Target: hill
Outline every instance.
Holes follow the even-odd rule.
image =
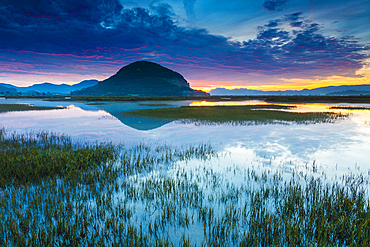
[[[0,91],[9,90],[7,91],[18,92],[24,94],[47,93],[56,94],[69,95],[71,91],[80,90],[87,87],[90,87],[97,84],[100,81],[96,80],[85,80],[73,85],[61,84],[59,85],[46,82],[45,83],[37,84],[32,85],[27,87],[17,87],[13,85],[9,84],[0,83]]]
[[[329,96],[345,96],[358,95],[362,96],[363,95],[370,95],[370,91],[366,91],[352,90],[347,90],[343,91],[337,91],[326,94]]]
[[[209,95],[204,92],[191,89],[188,83],[181,74],[178,73],[153,62],[141,61],[137,61],[122,68],[114,75],[107,79],[98,83],[97,85],[80,90],[72,92],[71,95],[80,96],[204,96]]]
[[[8,87],[1,85],[0,86],[0,95],[16,94],[17,92],[18,91],[14,88]]]

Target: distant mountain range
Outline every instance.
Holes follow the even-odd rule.
[[[17,92],[16,87],[12,85],[8,84],[1,84],[0,82],[0,94],[10,94],[14,93],[13,94]],[[5,85],[10,85],[8,86],[3,86]]]
[[[59,85],[54,84],[45,82],[46,83],[36,84],[26,87],[17,87],[13,85],[9,84],[0,83],[0,93],[2,92],[6,93],[8,91],[13,94],[19,92],[22,94],[31,95],[40,94],[44,93],[45,94],[53,94],[68,95],[73,91],[79,90],[96,85],[99,81],[97,80],[84,80],[79,83],[72,85],[63,84]]]
[[[182,75],[178,73],[153,62],[143,61],[137,61],[121,68],[116,74],[106,79],[91,87],[72,92],[71,95],[82,96],[207,96],[208,94],[202,91],[191,89],[189,84]]]
[[[268,91],[254,90],[242,88],[234,89],[217,88],[210,91],[210,95],[231,96],[238,96],[245,95],[252,96],[257,95],[255,96],[262,95],[297,95],[320,95],[337,96],[344,95],[342,96],[361,95],[370,95],[370,85],[344,85],[340,86],[333,86],[323,87],[312,89],[295,90],[277,91]]]

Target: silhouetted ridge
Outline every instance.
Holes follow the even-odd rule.
[[[178,73],[153,62],[141,61],[137,61],[126,66],[120,69],[116,74],[94,86],[73,92],[72,95],[111,96],[203,96],[208,94],[204,92],[191,89],[188,83],[181,74]]]

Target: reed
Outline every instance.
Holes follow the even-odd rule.
[[[292,168],[290,178],[283,174],[283,170],[266,168],[252,168],[242,165],[229,164],[223,169],[215,169],[214,163],[222,161],[213,148],[207,144],[179,147],[160,145],[138,144],[131,148],[109,143],[79,143],[66,136],[42,132],[23,134],[10,133],[1,129],[1,153],[10,150],[4,157],[11,161],[18,155],[47,153],[49,158],[40,159],[33,172],[20,163],[7,167],[8,162],[1,162],[6,172],[19,165],[28,170],[28,179],[1,175],[4,182],[0,190],[0,246],[282,246],[370,246],[370,227],[369,174],[351,173],[328,179],[323,171],[314,163],[305,167]],[[64,150],[75,153],[62,160],[70,164],[59,170],[48,169],[42,176],[37,173],[39,165],[53,166]],[[189,167],[190,162],[198,162],[196,166]]]
[[[75,143],[67,136],[43,131],[26,133],[26,134],[9,133],[4,129],[0,129],[0,188],[9,184],[20,183],[39,182],[46,177],[52,177],[59,176],[75,178],[80,176],[88,170],[95,169],[101,165],[113,160],[118,151],[116,147],[110,143],[96,143],[92,144],[86,143]]]

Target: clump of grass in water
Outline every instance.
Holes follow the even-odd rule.
[[[217,154],[210,144],[206,144],[192,145],[184,147],[179,148],[175,148],[165,144],[161,145],[155,147],[141,143],[132,148],[128,149],[122,150],[118,159],[118,166],[121,171],[123,175],[130,175],[139,173],[144,172],[148,172],[161,166],[168,166],[178,161],[185,161],[194,158],[202,160],[207,160],[213,157],[217,157]]]
[[[304,124],[317,123],[327,123],[333,122],[338,119],[342,119],[349,116],[348,114],[328,112],[308,112],[306,113],[281,111],[296,108],[294,106],[270,105],[250,105],[246,106],[225,106],[183,107],[175,108],[153,109],[139,110],[123,113],[123,117],[126,116],[145,117],[166,119],[175,120],[180,120],[184,123],[193,123],[202,125],[217,124],[247,125],[254,124],[274,124],[279,123],[283,124],[292,123]]]
[[[88,170],[95,169],[108,162],[113,160],[117,154],[118,148],[110,143],[91,144],[85,143],[74,143],[69,136],[59,135],[43,131],[35,133],[20,134],[14,133],[7,133],[4,129],[0,129],[0,187],[13,183],[21,183],[38,182],[47,177],[59,176],[66,177],[79,177]]]
[[[329,107],[329,109],[347,110],[370,110],[370,107],[358,106],[331,106],[333,107]]]
[[[50,110],[61,109],[65,109],[62,107],[44,107],[36,106],[25,104],[0,104],[0,113],[16,111],[21,111],[40,110]]]
[[[228,182],[223,173],[215,173],[212,168],[200,168],[193,171],[178,170],[175,177],[155,176],[139,181],[135,179],[125,184],[126,198],[133,204],[137,205],[144,201],[148,210],[144,218],[150,217],[149,222],[149,233],[153,236],[163,236],[170,231],[199,232],[204,231],[203,240],[197,244],[212,246],[283,246],[287,245],[318,246],[368,246],[370,242],[370,205],[367,192],[368,186],[368,179],[362,175],[347,175],[340,179],[324,182],[324,173],[320,176],[293,172],[292,180],[283,180],[280,173],[261,172],[254,170],[234,170],[230,169],[230,173],[244,174],[244,183],[238,186]]]

